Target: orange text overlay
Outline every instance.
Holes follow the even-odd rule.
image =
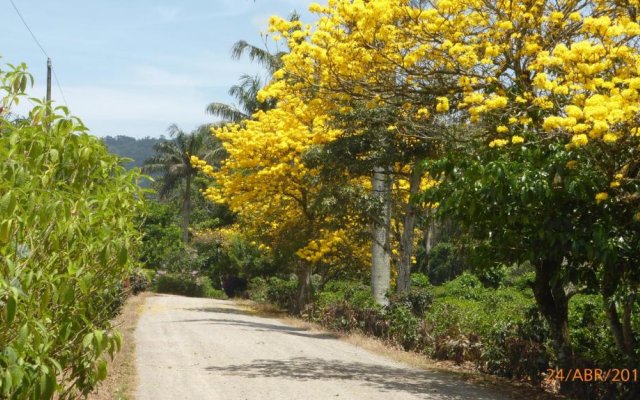
[[[613,368],[609,369],[591,368],[561,369],[546,369],[546,374],[545,381],[580,382],[620,382],[624,383],[631,382],[638,382],[640,377],[640,369],[621,369]]]

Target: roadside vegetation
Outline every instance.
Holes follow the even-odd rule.
[[[118,350],[121,338],[108,324],[122,302],[123,286],[139,291],[151,285],[157,292],[206,297],[248,296],[342,332],[359,332],[434,359],[473,364],[480,371],[523,381],[577,399],[634,399],[640,396],[638,382],[548,379],[550,370],[568,372],[583,368],[640,370],[640,156],[640,30],[638,2],[505,0],[489,1],[330,0],[327,4],[311,4],[314,21],[301,21],[297,14],[270,19],[270,35],[277,52],[239,41],[233,49],[234,58],[247,57],[265,67],[264,76],[244,76],[229,90],[237,104],[211,103],[206,109],[217,120],[189,133],[174,125],[142,169],[156,177],[153,193],[143,193],[137,186],[139,171],[128,172],[62,108],[39,105],[27,119],[9,119],[11,105],[23,95],[29,79],[21,67],[4,73],[0,149],[4,160],[0,185],[0,347],[0,396],[15,398],[69,398],[88,391],[107,373],[103,354]]]
[[[111,320],[117,313],[130,290],[129,278],[137,265],[133,255],[139,242],[139,233],[133,221],[142,211],[143,191],[136,185],[140,173],[125,171],[119,158],[109,153],[99,140],[89,135],[83,124],[63,107],[55,108],[32,99],[36,104],[27,118],[15,118],[9,111],[20,102],[27,101],[31,78],[23,64],[1,72],[0,139],[0,397],[18,399],[77,398],[88,393],[97,383],[107,377],[106,355],[112,355],[122,347],[121,335],[112,327]]]
[[[549,2],[525,1],[334,1],[309,6],[318,19],[304,22],[297,17],[271,19],[270,31],[279,53],[252,52],[267,66],[274,62],[271,81],[255,95],[253,114],[224,121],[211,129],[214,139],[221,141],[227,158],[214,164],[193,153],[189,160],[210,182],[203,195],[212,203],[229,208],[235,223],[212,228],[223,254],[231,254],[229,244],[245,241],[245,257],[232,257],[222,263],[248,282],[248,294],[337,329],[361,331],[431,357],[474,362],[481,371],[548,385],[563,394],[580,398],[636,398],[639,388],[634,382],[555,380],[544,383],[550,369],[568,372],[577,368],[627,368],[633,372],[640,364],[640,318],[638,256],[640,226],[638,104],[640,98],[637,5],[589,1]]]

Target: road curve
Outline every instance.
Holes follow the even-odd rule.
[[[135,334],[138,381],[136,396],[138,400],[178,399],[183,400],[251,400],[382,399],[386,400],[443,399],[465,399],[494,400],[507,398],[492,392],[486,388],[463,382],[448,374],[426,371],[409,367],[336,339],[332,335],[308,331],[286,325],[277,320],[250,315],[232,302],[163,295],[147,297]]]

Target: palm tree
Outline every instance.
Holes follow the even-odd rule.
[[[208,105],[206,109],[207,113],[222,119],[223,123],[231,122],[232,123],[237,123],[250,118],[256,111],[269,109],[270,105],[266,103],[262,103],[257,100],[257,94],[263,86],[263,80],[258,76],[251,76],[244,73],[240,79],[240,83],[231,87],[228,92],[233,97],[236,99],[238,106],[215,102]]]
[[[261,110],[265,111],[275,107],[275,101],[258,102],[257,97],[257,93],[266,83],[259,75],[253,76],[243,74],[240,79],[238,84],[231,87],[228,92],[237,102],[237,106],[228,104],[215,102],[208,105],[206,111],[211,115],[221,118],[221,124],[229,123],[238,123],[244,120],[250,119],[254,113]],[[237,60],[246,54],[251,62],[256,62],[264,67],[270,76],[282,67],[282,56],[287,53],[280,51],[273,54],[267,50],[248,43],[244,40],[240,40],[233,45],[231,52],[232,58]],[[295,12],[290,15],[289,19],[292,21],[299,19],[299,15]]]
[[[192,181],[198,170],[191,165],[190,159],[191,155],[195,155],[215,164],[215,160],[219,160],[225,157],[224,150],[220,143],[211,137],[205,125],[188,134],[174,124],[168,128],[168,133],[174,139],[157,143],[154,147],[156,154],[145,161],[144,171],[148,173],[161,173],[161,178],[158,193],[160,199],[165,199],[174,192],[184,183],[184,190],[180,195],[182,199],[182,219],[183,241],[188,243],[189,237],[189,228],[191,209],[191,201]]]

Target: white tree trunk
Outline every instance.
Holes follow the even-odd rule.
[[[389,240],[391,216],[391,198],[392,180],[388,169],[384,167],[375,167],[372,179],[372,193],[375,198],[379,199],[382,206],[381,212],[377,217],[372,227],[372,259],[371,282],[372,295],[377,303],[385,306],[388,302],[386,295],[390,287],[390,251]]]

